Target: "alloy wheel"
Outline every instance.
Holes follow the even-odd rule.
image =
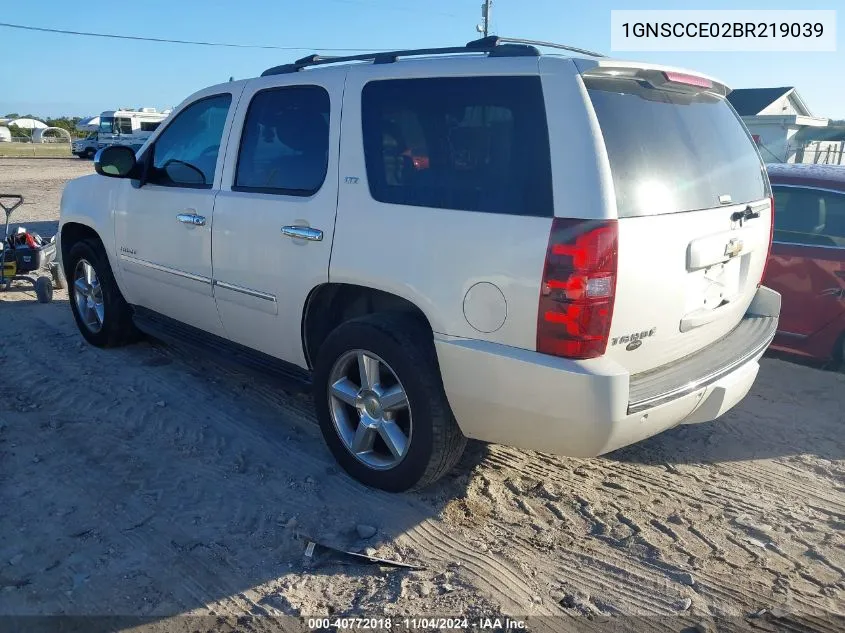
[[[367,350],[352,350],[341,355],[333,365],[329,378],[328,396],[332,421],[337,433],[347,450],[358,460],[369,467],[378,470],[387,470],[399,464],[406,457],[412,438],[413,424],[408,398],[404,388],[393,369],[382,359]]]
[[[80,259],[76,266],[74,274],[74,298],[80,318],[90,332],[96,334],[102,329],[104,320],[104,304],[102,288],[94,267],[86,259]]]

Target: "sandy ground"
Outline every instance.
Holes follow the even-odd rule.
[[[638,631],[719,630],[844,630],[845,603],[845,375],[767,358],[749,398],[718,422],[676,429],[598,460],[568,459],[497,446],[472,445],[458,468],[437,486],[417,494],[391,495],[366,489],[340,472],[322,442],[307,401],[178,350],[149,342],[105,352],[86,345],[76,331],[64,291],[57,291],[53,304],[39,305],[31,292],[13,291],[0,296],[0,614],[108,614],[165,617],[183,614],[230,616],[268,615],[551,616],[531,621],[533,630],[605,630],[612,625]],[[22,192],[28,200],[17,217],[48,236],[55,230],[61,186],[68,179],[91,171],[91,162],[72,160],[0,160],[0,191]],[[347,563],[324,554],[311,561],[302,554],[311,538],[348,549],[372,548],[381,556],[426,566],[418,572]],[[356,529],[359,523],[376,528],[376,535],[362,540]]]

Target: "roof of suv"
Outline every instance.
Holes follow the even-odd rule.
[[[302,58],[292,63],[276,66],[263,71],[262,76],[292,73],[308,67],[349,62],[368,61],[375,64],[394,63],[401,57],[410,57],[448,55],[456,55],[464,53],[485,54],[489,57],[540,57],[541,53],[538,47],[543,47],[567,51],[589,57],[604,57],[603,54],[567,45],[542,41],[490,36],[469,42],[464,46],[383,51],[347,56],[331,57],[314,54]]]
[[[405,60],[421,63],[434,63],[449,60],[473,58],[537,58],[544,57],[573,60],[581,73],[602,68],[610,75],[619,71],[625,76],[638,73],[673,72],[682,77],[702,79],[710,82],[709,90],[724,97],[731,91],[723,82],[705,74],[687,69],[642,62],[636,62],[610,58],[600,53],[563,44],[534,40],[489,36],[478,40],[471,41],[462,46],[385,51],[379,51],[348,56],[332,57],[313,54],[290,63],[269,68],[262,73],[261,77],[289,74],[322,67],[344,70],[350,65],[368,61],[362,65],[371,67],[399,62]],[[541,52],[541,47],[558,51],[551,54]]]

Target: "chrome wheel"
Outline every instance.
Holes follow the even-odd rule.
[[[80,318],[90,332],[97,333],[102,329],[104,320],[104,305],[102,289],[94,267],[84,259],[80,259],[76,266],[74,274],[74,298]]]
[[[412,434],[412,419],[408,399],[403,386],[394,372],[386,362],[371,352],[360,350],[350,350],[337,359],[330,372],[328,394],[331,418],[336,431],[347,450],[358,460],[370,468],[381,470],[393,468],[403,460],[409,450]]]

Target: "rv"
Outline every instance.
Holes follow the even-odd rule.
[[[138,150],[156,128],[168,117],[170,111],[159,112],[154,108],[142,108],[137,110],[123,109],[101,112],[98,130],[97,147],[99,149],[111,145],[126,145]]]

